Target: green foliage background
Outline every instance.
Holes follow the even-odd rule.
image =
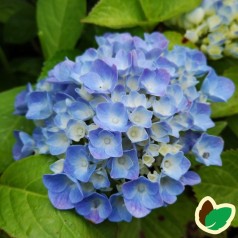
[[[225,151],[222,156],[224,165],[220,167],[209,167],[199,166],[194,162],[194,168],[202,176],[202,183],[193,189],[189,188],[173,205],[153,211],[150,215],[143,219],[135,219],[130,223],[115,223],[105,222],[99,225],[94,225],[70,211],[58,211],[52,207],[47,197],[47,192],[42,183],[42,175],[49,172],[49,165],[55,159],[48,156],[33,156],[17,162],[13,161],[11,151],[14,143],[13,130],[17,129],[31,132],[33,125],[22,117],[13,115],[14,99],[27,82],[36,83],[36,81],[46,76],[47,72],[66,57],[73,59],[87,48],[96,46],[94,37],[109,31],[129,32],[134,35],[142,36],[143,32],[162,31],[170,41],[170,50],[176,45],[184,45],[195,49],[196,46],[189,42],[183,43],[182,33],[175,29],[168,29],[162,22],[194,8],[200,4],[201,0],[101,0],[97,1],[75,0],[0,0],[0,161],[0,237],[33,238],[55,238],[60,237],[95,238],[109,238],[113,237],[124,238],[151,238],[155,237],[164,238],[184,237],[189,238],[202,238],[206,235],[197,229],[194,223],[194,213],[198,201],[207,195],[212,196],[218,203],[229,202],[237,206],[238,200],[238,89],[230,100],[226,103],[213,103],[212,108],[212,116],[216,124],[208,133],[222,136],[225,142]],[[238,88],[238,60],[227,58],[218,61],[208,62],[221,75],[231,78]],[[238,231],[234,228],[215,237],[233,237]],[[238,228],[238,214],[231,225]]]

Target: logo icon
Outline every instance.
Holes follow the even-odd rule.
[[[210,234],[219,234],[227,229],[230,225],[235,216],[236,210],[235,206],[231,204],[227,203],[224,203],[217,205],[213,198],[209,197],[211,196],[205,196],[200,202],[195,212],[195,221],[198,227],[202,230]]]

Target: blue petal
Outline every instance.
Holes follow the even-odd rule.
[[[184,185],[188,185],[192,186],[200,183],[201,182],[201,178],[200,177],[196,172],[192,171],[189,171],[183,175],[180,180]]]
[[[217,76],[214,70],[210,70],[210,71],[206,78],[204,79],[201,90],[203,93],[209,97],[207,98],[214,102],[224,102],[228,100],[233,94],[235,90],[235,88],[234,84],[230,79],[223,77]]]
[[[96,117],[94,117],[94,122],[97,124],[102,128],[106,130],[108,129],[112,131],[126,132],[128,121],[128,117],[126,109],[122,103],[116,102],[118,103],[102,103],[97,106],[96,111]]]
[[[43,178],[43,182],[45,186],[48,190],[53,192],[58,193],[62,192],[68,185],[70,181],[69,181],[68,177],[64,174],[52,174],[48,175],[44,175]]]
[[[209,128],[210,128],[214,126],[214,122],[210,119],[211,111],[210,106],[207,104],[194,102],[191,109],[190,110],[191,115],[193,119],[193,125],[192,129],[196,130],[200,130],[205,131]]]
[[[102,195],[97,193],[93,193],[93,194],[86,198],[82,201],[77,204],[76,204],[75,208],[77,213],[84,216],[87,219],[97,224],[100,223],[106,219],[110,214],[112,210],[112,209],[111,205],[109,201],[106,197]]]
[[[140,78],[141,83],[150,95],[159,96],[163,96],[165,93],[170,80],[170,76],[166,70],[162,69],[157,69],[154,71],[150,71],[152,70],[145,69],[143,73]]]
[[[132,216],[128,211],[125,206],[124,203],[122,196],[119,194],[113,194],[109,199],[112,206],[112,211],[109,217],[108,218],[109,220],[114,222],[125,221],[130,222],[132,220]]]
[[[52,103],[49,94],[46,92],[31,92],[28,97],[28,110],[26,116],[27,119],[38,120],[46,119],[46,118],[50,117],[53,111],[52,107]]]
[[[211,165],[216,165],[221,166],[222,164],[221,158],[220,156],[224,146],[224,142],[223,142],[222,138],[216,136],[208,135],[204,133],[201,136],[197,141],[194,146],[193,145],[192,151],[195,155],[197,161],[202,163],[208,166]]]
[[[78,145],[73,145],[75,146],[71,146],[67,149],[65,162],[64,167],[64,169],[65,173],[66,173],[72,177],[74,177],[79,180],[83,182],[88,182],[89,179],[92,174],[96,168],[96,165],[90,165],[89,160],[89,155],[84,146]]]

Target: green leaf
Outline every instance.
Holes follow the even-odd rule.
[[[11,16],[4,26],[4,41],[8,43],[15,44],[22,44],[27,42],[31,40],[36,36],[37,32],[36,22],[35,17],[35,8],[30,5],[29,6],[27,5],[17,12]]]
[[[184,43],[183,39],[184,39],[183,35],[177,32],[173,31],[167,31],[165,32],[164,33],[165,37],[169,40],[169,47],[168,45],[169,50],[172,50],[174,46],[178,45],[183,46],[185,46],[191,48],[196,48],[195,44],[193,44],[193,43],[189,41],[185,41]]]
[[[234,115],[234,116],[228,118],[228,125],[229,127],[238,138],[238,115]]]
[[[27,6],[30,4],[25,1],[19,0],[0,0],[0,22],[4,23],[7,22],[10,17],[18,11]]]
[[[233,95],[227,102],[212,103],[212,117],[214,118],[218,118],[228,116],[230,116],[238,113],[238,102],[237,104],[238,98],[238,71],[237,66],[230,68],[224,72],[224,76],[228,78],[232,79],[236,87],[235,93]]]
[[[0,125],[1,123],[0,134],[0,173],[2,173],[7,166],[13,162],[12,151],[13,146],[15,142],[15,139],[13,135],[13,131],[16,130],[22,130],[27,132],[31,132],[32,128],[32,121],[26,120],[24,117],[20,116],[13,115],[14,107],[15,96],[22,90],[25,88],[23,87],[19,87],[2,93],[0,93]]]
[[[217,121],[219,122],[215,122],[215,127],[208,129],[207,133],[213,135],[218,135],[224,130],[228,123],[225,121]]]
[[[133,219],[130,223],[124,222],[122,222],[118,223],[118,230],[116,236],[118,238],[138,238],[140,235],[141,229],[143,229],[143,225],[141,221],[141,219],[137,219],[133,218]]]
[[[184,237],[188,222],[190,221],[194,221],[194,213],[196,206],[192,201],[192,199],[188,197],[185,194],[178,197],[178,201],[174,204],[167,206],[169,207],[160,208],[152,212],[153,213],[142,220],[142,225],[144,236],[147,238],[156,238],[161,237],[165,238],[178,237]]]
[[[116,224],[109,225],[109,223],[105,223],[101,225],[94,225],[76,214],[74,211],[60,211],[52,207],[47,196],[47,192],[42,182],[42,175],[49,172],[48,166],[55,160],[51,157],[45,156],[32,156],[14,163],[5,171],[0,181],[0,208],[1,212],[0,221],[0,227],[12,237],[22,238],[35,237],[54,238],[61,237],[68,238],[76,237],[78,238],[83,237],[93,238],[114,237],[116,230]]]
[[[42,64],[42,60],[41,58],[33,57],[21,57],[19,58],[14,58],[10,63],[11,67],[13,72],[19,76],[19,72],[20,73],[24,74],[24,76],[27,75],[34,77],[35,80],[39,74],[41,70]]]
[[[75,60],[75,57],[80,54],[80,51],[78,50],[63,50],[65,51],[60,51],[58,52],[52,57],[44,62],[44,65],[41,71],[41,73],[38,79],[40,80],[44,78],[48,75],[48,71],[54,68],[54,66],[62,61],[64,61],[66,57],[72,60]]]
[[[225,71],[230,68],[233,67],[237,66],[238,62],[238,59],[231,58],[227,57],[223,57],[222,59],[218,60],[208,60],[208,65],[212,66],[216,71],[219,75],[225,74],[224,73]]]
[[[60,1],[56,0],[37,0],[37,20],[39,31],[39,36],[44,54],[46,58],[50,58],[58,51],[68,49],[73,49],[76,43],[80,36],[83,26],[80,22],[81,18],[85,16],[86,10],[86,0],[64,0]]]
[[[90,23],[102,26],[104,26],[117,29],[120,28],[130,27],[137,26],[141,26],[146,19],[144,15],[143,11],[138,0],[128,0],[130,1],[124,0],[125,1],[119,0],[100,0],[91,11],[87,17],[82,20],[82,21],[86,23]]]
[[[194,187],[195,194],[198,200],[200,200],[206,196],[211,196],[215,200],[217,204],[222,203],[230,203],[234,205],[238,204],[237,203],[238,191],[237,183],[238,179],[238,151],[227,151],[222,154],[223,166],[221,167],[210,166],[208,167],[203,167],[198,171],[202,179],[202,183]],[[238,226],[238,215],[233,219],[232,225]]]
[[[205,220],[205,225],[208,229],[213,230],[217,230],[221,228],[226,225],[228,219],[230,218],[232,210],[228,207],[223,207],[221,208],[212,210],[206,217]]]
[[[195,9],[201,2],[201,0],[195,0],[191,1],[183,0],[155,0],[140,0],[141,5],[148,20],[159,22],[167,20],[170,18],[188,11]]]

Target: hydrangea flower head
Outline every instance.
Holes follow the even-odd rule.
[[[185,37],[189,40],[199,45],[200,49],[205,53],[212,59],[216,60],[222,58],[224,55],[236,58],[238,58],[238,26],[237,22],[238,0],[203,0],[200,6],[188,13],[184,14],[174,19],[169,22],[182,28],[186,30]]]
[[[234,85],[231,80],[219,76],[207,65],[205,57],[201,52],[183,47],[175,47],[172,51],[168,51],[168,42],[162,34],[155,32],[151,34],[145,34],[145,39],[132,36],[128,33],[120,34],[107,34],[97,38],[98,48],[87,50],[73,62],[67,59],[54,67],[45,79],[41,80],[34,89],[30,85],[16,98],[15,113],[26,116],[26,118],[34,121],[36,126],[31,136],[21,131],[15,131],[16,143],[13,150],[13,157],[17,160],[33,154],[51,154],[59,159],[49,167],[53,173],[44,175],[43,182],[48,191],[49,198],[53,206],[58,209],[75,209],[76,213],[97,224],[107,219],[113,222],[125,221],[129,222],[133,217],[142,218],[154,209],[174,203],[187,185],[193,186],[201,181],[199,175],[192,170],[190,160],[186,157],[188,153],[193,154],[198,162],[208,165],[221,165],[220,154],[223,148],[222,138],[206,134],[206,130],[214,126],[211,118],[210,101],[218,102],[228,100],[234,92]],[[200,78],[204,78],[203,82],[197,88]],[[216,24],[211,22],[214,29]]]

